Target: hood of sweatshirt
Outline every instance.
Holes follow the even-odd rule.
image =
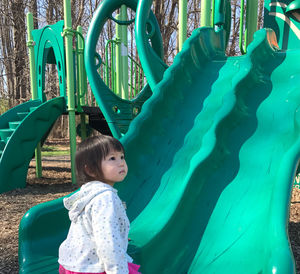
[[[69,217],[71,221],[75,221],[82,212],[87,204],[95,197],[100,194],[106,191],[112,191],[116,193],[117,193],[117,190],[113,188],[113,187],[107,184],[103,183],[99,181],[93,181],[83,185],[78,192],[75,193],[69,197],[65,198],[63,201],[65,208],[69,210]]]

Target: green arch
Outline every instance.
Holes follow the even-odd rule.
[[[66,97],[66,81],[65,64],[64,43],[62,33],[63,33],[64,23],[63,21],[60,21],[55,24],[46,26],[41,29],[35,30],[32,32],[33,38],[35,42],[35,55],[37,86],[38,98],[42,100],[42,101],[46,101],[46,97],[44,93],[45,85],[45,68],[46,64],[57,64],[57,69],[59,82],[60,96]]]

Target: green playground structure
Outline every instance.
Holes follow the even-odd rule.
[[[256,32],[257,0],[247,1],[240,45],[243,56],[227,57],[225,51],[230,25],[230,6],[228,1],[219,0],[211,1],[202,0],[201,6],[206,12],[201,19],[203,27],[196,29],[183,44],[185,33],[181,33],[182,48],[169,68],[162,60],[162,41],[157,22],[151,10],[152,0],[104,0],[96,10],[87,34],[84,51],[85,69],[92,91],[113,135],[121,140],[125,148],[129,172],[125,181],[117,185],[119,195],[127,204],[127,211],[131,223],[129,253],[141,267],[141,273],[211,274],[215,273],[238,274],[242,273],[283,274],[295,273],[295,265],[288,237],[287,229],[291,191],[300,155],[300,0],[265,1],[265,28]],[[57,117],[63,113],[73,111],[82,95],[75,94],[74,105],[70,108],[70,95],[65,93],[65,60],[63,40],[57,41],[57,33],[64,33],[68,36],[75,34],[62,23],[32,32],[36,45],[42,46],[35,53],[37,80],[41,87],[37,98],[12,109],[0,117],[1,154],[0,163],[1,192],[17,187],[25,187],[28,164],[38,143],[43,141]],[[113,12],[124,5],[136,11],[135,26],[137,49],[148,84],[133,100],[122,99],[113,93],[100,76],[99,69],[102,61],[96,50],[97,40],[108,17],[121,24],[130,23],[112,18]],[[19,232],[19,259],[20,273],[57,273],[58,266],[57,259],[59,246],[66,236],[70,223],[61,198],[32,207],[21,220]],[[43,94],[43,69],[46,57],[55,61],[61,69],[61,93],[59,97],[46,101]],[[52,34],[41,39],[49,30]]]

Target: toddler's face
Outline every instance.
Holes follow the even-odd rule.
[[[103,178],[104,182],[112,186],[117,182],[123,181],[127,174],[128,170],[128,168],[125,160],[124,153],[120,151],[112,151],[102,160],[101,165],[101,169],[103,174]]]

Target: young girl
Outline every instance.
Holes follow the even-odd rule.
[[[86,139],[78,147],[76,155],[76,168],[78,180],[82,186],[79,191],[69,197],[64,199],[64,205],[69,211],[69,216],[71,224],[67,238],[61,245],[59,249],[59,261],[60,266],[59,271],[60,274],[82,273],[133,274],[138,273],[138,265],[132,264],[132,260],[127,253],[129,225],[129,221],[126,214],[125,209],[120,199],[117,194],[117,190],[113,188],[114,184],[121,181],[126,177],[128,169],[124,156],[124,150],[122,144],[114,138],[109,136],[100,135]]]

